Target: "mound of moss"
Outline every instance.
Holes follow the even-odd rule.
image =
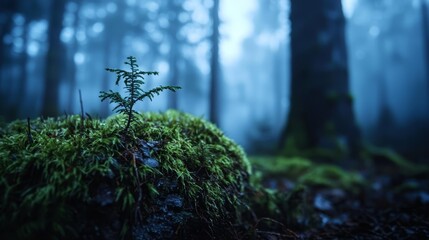
[[[247,185],[250,171],[249,164],[242,150],[213,125],[199,118],[169,110],[165,114],[153,113],[139,114],[127,135],[121,132],[126,122],[125,115],[116,115],[104,121],[88,119],[83,120],[78,116],[70,116],[59,119],[32,119],[30,134],[25,121],[15,121],[0,130],[0,239],[165,239],[185,236],[189,239],[226,234],[224,227],[233,222],[243,207],[241,198]]]

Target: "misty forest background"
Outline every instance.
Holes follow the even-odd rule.
[[[105,67],[126,68],[123,63],[127,56],[135,56],[141,68],[147,71],[158,71],[161,75],[147,78],[146,89],[161,85],[178,85],[183,88],[175,94],[166,93],[156,97],[155,102],[144,102],[138,105],[137,111],[164,111],[171,108],[203,117],[213,122],[252,154],[275,153],[292,135],[298,139],[303,124],[310,134],[307,142],[294,141],[297,147],[329,147],[319,129],[336,130],[335,144],[353,145],[354,139],[362,138],[366,144],[390,147],[417,161],[427,161],[429,126],[429,33],[428,4],[426,0],[345,0],[341,1],[281,0],[88,0],[1,0],[0,5],[0,116],[6,121],[22,118],[31,118],[80,113],[78,90],[81,89],[85,111],[94,117],[106,117],[112,114],[112,107],[98,99],[99,91],[120,90],[114,83],[115,75],[105,71]]]

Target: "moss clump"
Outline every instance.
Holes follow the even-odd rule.
[[[360,176],[355,173],[346,171],[336,166],[330,165],[320,165],[315,167],[299,178],[299,183],[310,186],[319,186],[333,188],[341,188],[353,192],[357,192],[359,187],[363,186],[363,180]]]
[[[344,170],[337,166],[328,164],[321,164],[315,163],[307,159],[303,158],[268,157],[251,157],[251,162],[254,167],[256,175],[261,174],[262,182],[264,179],[283,178],[293,181],[297,185],[316,187],[341,188],[353,192],[363,185],[364,181],[357,173]]]
[[[173,111],[164,114],[150,113],[136,115],[135,124],[132,124],[126,137],[120,133],[126,123],[125,115],[118,115],[105,120],[82,120],[78,115],[60,119],[32,120],[31,125],[32,143],[28,143],[26,121],[17,121],[6,126],[0,139],[0,212],[0,239],[38,238],[42,236],[54,239],[76,238],[99,239],[144,239],[169,238],[190,233],[190,229],[199,228],[194,234],[203,234],[233,220],[242,207],[240,199],[250,172],[249,164],[242,150],[213,125],[201,119]]]
[[[279,157],[266,157],[261,156],[257,157],[252,157],[251,159],[253,167],[257,170],[262,171],[264,175],[271,177],[286,177],[295,180],[310,170],[314,165],[310,160],[304,158],[296,157],[289,158]]]
[[[326,146],[322,147],[315,147],[311,148],[303,147],[306,140],[304,136],[303,131],[297,131],[296,135],[287,139],[285,145],[284,149],[282,151],[282,155],[291,158],[298,157],[302,158],[315,159],[326,162],[337,163],[341,160],[346,159],[349,154],[350,154],[349,150],[342,139],[335,136],[334,130],[330,129],[330,124],[327,124],[326,129],[327,134],[326,139]]]
[[[427,175],[429,172],[429,166],[415,163],[406,159],[391,149],[387,148],[382,148],[371,146],[366,146],[365,150],[361,152],[362,158],[366,160],[367,167],[371,169],[375,172],[385,174],[399,174],[407,176],[412,176]]]

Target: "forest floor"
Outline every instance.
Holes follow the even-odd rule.
[[[299,236],[310,239],[333,239],[337,238],[358,239],[429,239],[429,183],[427,180],[407,179],[403,179],[392,176],[380,176],[373,181],[372,188],[369,188],[357,195],[350,195],[343,191],[336,189],[325,189],[314,192],[314,201],[316,212],[322,218],[322,226],[302,232]],[[417,187],[403,191],[395,191],[395,184],[399,182],[406,182]]]
[[[294,214],[293,219],[288,221],[279,228],[273,228],[262,226],[257,231],[260,239],[429,239],[429,176],[426,169],[418,172],[412,173],[403,169],[388,167],[384,163],[370,171],[364,170],[349,172],[345,171],[345,175],[352,174],[360,176],[363,184],[358,187],[351,189],[347,186],[336,183],[320,184],[307,184],[305,197],[301,199],[300,211],[294,212],[289,209],[282,213],[288,215]],[[268,169],[268,173],[263,179],[263,185],[276,191],[288,193],[300,180],[287,175],[283,176],[276,174],[270,174]],[[344,181],[339,177],[336,181]],[[309,209],[305,212],[301,209]],[[315,176],[314,172],[309,174]]]

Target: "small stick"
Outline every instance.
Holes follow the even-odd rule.
[[[81,113],[81,117],[82,121],[83,121],[85,117],[84,114],[83,102],[82,99],[81,91],[79,88],[79,97],[80,101]]]
[[[84,119],[85,121],[84,111],[82,97],[81,91],[79,88],[79,97],[80,101],[81,115],[81,129],[82,133],[84,129]]]
[[[31,134],[31,130],[30,119],[31,118],[27,117],[27,132],[28,142],[30,145],[33,141],[32,135]]]

